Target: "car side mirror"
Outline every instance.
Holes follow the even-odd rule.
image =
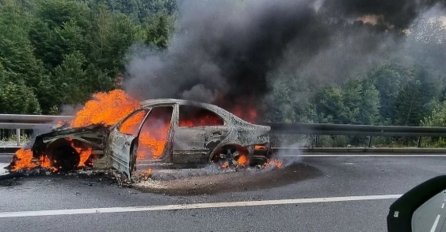
[[[441,227],[446,217],[446,175],[433,178],[415,187],[403,195],[390,206],[389,213],[387,217],[388,232],[400,232],[437,231],[441,231]]]

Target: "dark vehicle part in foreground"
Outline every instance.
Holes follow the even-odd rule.
[[[239,167],[260,165],[266,162],[271,155],[269,131],[271,127],[252,124],[245,121],[223,109],[214,105],[189,101],[173,99],[155,99],[141,102],[141,108],[133,112],[112,127],[106,127],[99,125],[77,128],[58,129],[46,134],[38,135],[32,148],[34,158],[46,156],[58,170],[71,170],[84,165],[98,169],[114,168],[130,179],[133,173],[149,169],[153,167],[168,168],[197,167],[214,162],[223,167],[235,166]],[[88,155],[88,159],[84,156]]]
[[[53,166],[59,170],[73,170],[80,166],[92,166],[93,162],[92,158],[96,160],[104,156],[103,152],[105,147],[106,141],[109,131],[106,127],[99,125],[93,125],[88,127],[76,128],[70,128],[59,130],[55,130],[49,133],[39,135],[35,139],[32,150],[35,157],[46,155],[53,165]],[[83,150],[92,150],[87,154],[80,152]],[[89,157],[81,157],[83,155]]]
[[[413,188],[398,199],[390,206],[389,213],[387,217],[388,232],[398,232],[445,231],[446,226],[444,223],[446,216],[445,206],[446,202],[446,175],[442,175],[431,179]]]

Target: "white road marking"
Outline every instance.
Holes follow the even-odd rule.
[[[400,197],[402,195],[369,195],[367,196],[355,196],[337,197],[315,198],[287,199],[271,200],[249,201],[225,202],[206,203],[186,204],[169,205],[147,206],[114,207],[106,208],[96,208],[74,209],[47,210],[29,211],[7,212],[0,212],[0,218],[30,217],[39,216],[77,215],[82,214],[93,214],[116,213],[132,212],[153,211],[182,210],[195,209],[218,208],[243,207],[262,206],[295,204],[318,203],[339,202],[358,201],[395,199]]]
[[[408,155],[388,154],[366,154],[362,155],[354,154],[317,154],[313,155],[279,155],[279,157],[297,157],[295,158],[302,157],[446,157],[446,155],[444,154],[436,154],[416,155]]]
[[[442,208],[443,209],[445,205],[445,203],[442,203],[441,209]]]
[[[8,170],[5,169],[5,167],[6,167],[10,164],[8,163],[0,163],[0,175],[4,175],[8,173],[9,173]]]
[[[431,228],[430,232],[435,232],[437,226],[440,218],[440,214],[439,216],[438,214],[434,222],[434,223]]]

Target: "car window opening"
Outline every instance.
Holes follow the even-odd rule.
[[[180,107],[179,122],[179,126],[182,127],[189,127],[212,126],[219,126],[224,125],[224,122],[222,118],[213,112],[203,108],[193,106],[181,105]]]
[[[140,111],[135,113],[128,118],[120,125],[119,130],[121,133],[129,135],[136,135],[138,131],[139,126],[143,119],[146,114],[146,111]]]
[[[152,109],[147,118],[143,124],[138,140],[137,156],[137,160],[152,158],[156,159],[161,157],[164,152],[166,146],[171,125],[171,120],[173,109],[172,107],[157,107]]]

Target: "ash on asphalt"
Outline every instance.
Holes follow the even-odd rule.
[[[117,184],[116,181],[110,173],[102,172],[97,172],[87,171],[81,170],[77,172],[54,173],[37,169],[30,172],[13,172],[6,175],[0,176],[0,187],[7,187],[18,186],[25,182],[29,180],[41,180],[41,182],[58,180],[59,181],[67,181],[78,180],[80,184],[85,184],[85,180],[89,183],[99,183],[105,185],[110,185]]]
[[[213,165],[200,169],[196,169],[154,170],[150,179],[132,184],[131,187],[143,192],[159,193],[169,195],[187,195],[214,194],[222,192],[236,192],[249,191],[277,187],[316,177],[322,174],[318,169],[305,163],[295,163],[279,169],[273,168],[258,169],[254,168],[234,170],[235,169],[222,170]],[[81,181],[87,179],[105,184],[118,184],[115,178],[110,173],[86,171],[82,170],[76,172],[62,173],[54,174],[40,170],[34,170],[33,172],[15,173],[9,173],[8,175],[0,176],[0,186],[17,186],[31,178],[48,179],[69,180],[78,179]]]
[[[249,191],[277,187],[320,176],[322,173],[316,168],[304,163],[295,163],[280,169],[275,168],[263,169],[218,170],[214,167],[209,167],[202,169],[193,169],[171,170],[154,171],[151,179],[133,184],[133,187],[141,191],[146,192],[160,193],[170,195],[186,195],[213,194],[223,192],[234,192]]]

